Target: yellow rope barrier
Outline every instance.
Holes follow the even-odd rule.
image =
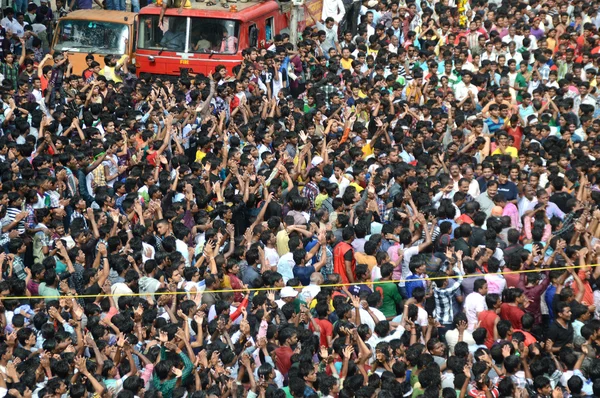
[[[0,297],[0,299],[29,299],[33,298],[44,299],[87,298],[108,297],[115,297],[128,296],[132,297],[141,296],[150,296],[194,294],[195,293],[185,291],[181,292],[175,291],[176,292],[168,291],[167,292],[145,293],[109,294],[102,293],[95,295],[70,295],[58,296],[54,295],[42,296],[30,296]],[[583,265],[556,267],[551,268],[526,270],[506,271],[495,273],[497,275],[503,275],[551,271],[558,270],[576,269],[581,268],[598,266],[599,264],[592,264],[590,265]],[[340,287],[366,284],[373,285],[388,283],[394,283],[416,281],[413,279],[402,279],[398,280],[371,281],[360,283],[349,283],[327,284],[318,285],[321,287]],[[228,293],[255,291],[253,292],[279,290],[284,287],[270,287],[266,288],[234,289],[222,289],[206,291],[199,291],[195,294],[212,293]],[[459,276],[454,276],[432,277],[426,277],[418,280],[427,280],[431,281],[457,278]],[[486,274],[471,274],[469,275],[464,275],[463,278],[480,278]]]

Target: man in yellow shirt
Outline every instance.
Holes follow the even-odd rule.
[[[116,83],[122,83],[123,81],[117,72],[127,61],[128,57],[129,56],[125,55],[118,61],[116,61],[116,57],[113,55],[108,55],[104,57],[105,67],[101,70],[99,74],[106,77],[107,81],[113,80]]]
[[[342,49],[342,52],[341,65],[344,70],[352,70],[352,63],[354,60],[351,56],[350,48],[346,47]]]
[[[508,145],[508,135],[505,133],[498,133],[498,145],[496,149],[492,154],[493,155],[503,154],[507,154],[514,158],[518,158],[518,150],[514,147]]]
[[[198,139],[198,146],[197,144],[198,149],[196,153],[196,155],[195,162],[196,162],[200,163],[204,158],[211,150],[212,146],[211,142],[209,138],[205,136],[200,136]]]

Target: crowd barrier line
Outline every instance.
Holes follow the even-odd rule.
[[[284,287],[270,287],[266,288],[232,289],[221,289],[206,291],[191,292],[185,291],[173,291],[150,293],[107,294],[103,293],[95,295],[70,295],[24,296],[14,296],[0,297],[0,300],[15,299],[19,300],[35,298],[42,299],[90,298],[103,297],[112,297],[131,296],[129,297],[144,296],[179,295],[188,294],[218,293],[251,292],[280,290]],[[582,265],[567,266],[537,269],[497,272],[496,275],[503,275],[527,273],[540,272],[547,272],[557,270],[562,270],[575,269],[598,266],[599,264],[588,264]],[[372,281],[357,283],[320,284],[319,287],[339,287],[359,285],[375,285],[387,283],[395,283],[415,281],[415,279],[402,279],[398,280]],[[429,277],[420,278],[421,281],[428,281],[459,278],[455,275],[453,276]],[[481,278],[487,274],[470,274],[468,275],[463,275],[463,278]]]

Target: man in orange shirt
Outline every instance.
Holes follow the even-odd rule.
[[[377,265],[377,261],[375,255],[378,245],[373,241],[367,241],[364,245],[364,253],[355,252],[354,256],[357,264],[364,264],[368,266],[369,276],[373,268]]]
[[[355,279],[354,273],[356,262],[354,256],[354,250],[351,244],[355,236],[353,227],[346,227],[342,232],[342,237],[343,241],[339,243],[335,246],[333,254],[334,262],[334,273],[339,274],[342,280],[342,283],[354,283]]]
[[[593,24],[589,23],[585,23],[583,27],[583,34],[578,37],[576,41],[577,45],[577,52],[580,54],[587,40],[587,38],[592,34],[591,29],[593,29]]]

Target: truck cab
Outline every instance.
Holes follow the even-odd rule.
[[[90,53],[95,55],[96,60],[103,66],[103,57],[110,54],[119,57],[127,54],[133,62],[135,49],[135,28],[136,14],[131,12],[104,10],[78,10],[70,13],[66,16],[59,19],[54,36],[52,46],[54,52],[67,52],[70,61],[73,66],[73,72],[80,75],[87,67],[85,57]]]
[[[236,5],[227,10],[219,5],[209,6],[203,2],[192,1],[192,7],[181,11],[175,8],[170,8],[165,11],[163,22],[159,23],[161,7],[153,4],[143,8],[138,15],[138,33],[136,51],[136,62],[137,72],[164,75],[180,75],[183,68],[192,73],[209,74],[218,65],[224,65],[229,72],[242,61],[242,50],[251,47],[261,48],[270,45],[275,35],[288,27],[288,14],[281,12],[279,4],[274,0],[260,2],[256,1],[231,3]]]

